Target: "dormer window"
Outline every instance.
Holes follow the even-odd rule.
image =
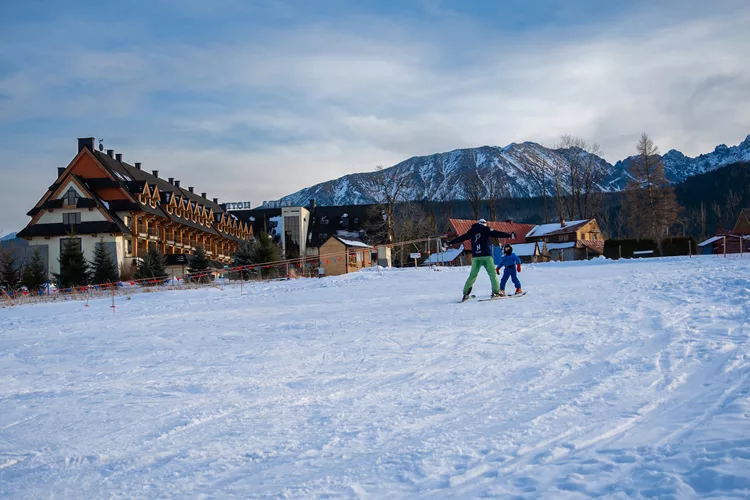
[[[72,186],[66,193],[64,197],[64,201],[65,205],[72,206],[73,206],[77,205],[77,201],[79,197],[77,192]]]

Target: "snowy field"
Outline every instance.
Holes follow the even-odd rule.
[[[646,498],[750,498],[750,258],[705,258],[530,265],[519,275],[529,295],[518,299],[457,304],[467,269],[367,271],[344,277],[271,283],[232,288],[136,294],[111,313],[108,301],[58,303],[0,309],[0,498],[477,498],[481,497],[562,498]],[[488,278],[479,276],[476,293],[489,296]]]

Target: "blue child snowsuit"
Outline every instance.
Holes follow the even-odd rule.
[[[503,274],[500,285],[501,290],[504,291],[508,279],[510,278],[517,289],[521,289],[521,284],[517,276],[517,266],[521,264],[521,259],[514,253],[507,255],[503,255],[496,268],[504,268]]]

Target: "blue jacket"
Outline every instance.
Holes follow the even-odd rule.
[[[509,267],[514,266],[521,263],[520,259],[514,252],[509,255],[503,255],[498,263],[497,261],[496,264],[499,267]]]
[[[494,230],[482,224],[474,223],[467,233],[447,242],[450,246],[471,239],[472,257],[487,257],[492,255],[490,240],[491,237],[502,238],[512,238],[512,234]]]

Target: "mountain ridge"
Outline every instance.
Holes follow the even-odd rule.
[[[507,185],[510,197],[531,197],[541,193],[533,180],[533,170],[541,164],[564,166],[570,157],[570,150],[548,148],[531,141],[502,146],[482,146],[474,148],[461,148],[441,153],[411,157],[384,170],[404,175],[408,178],[408,186],[405,193],[405,201],[444,201],[466,199],[465,183],[470,172],[476,171],[486,186],[489,175]],[[377,173],[373,171],[349,174],[302,189],[272,202],[264,202],[264,206],[289,205],[306,205],[312,198],[320,205],[355,205],[377,203],[374,184]],[[668,181],[677,184],[692,176],[711,171],[728,164],[750,160],[750,135],[736,146],[717,145],[713,151],[691,158],[672,148],[662,156]],[[627,168],[632,163],[634,155],[612,164],[595,154],[593,160],[606,169],[607,174],[599,185],[603,191],[619,191],[625,187],[629,178]]]

